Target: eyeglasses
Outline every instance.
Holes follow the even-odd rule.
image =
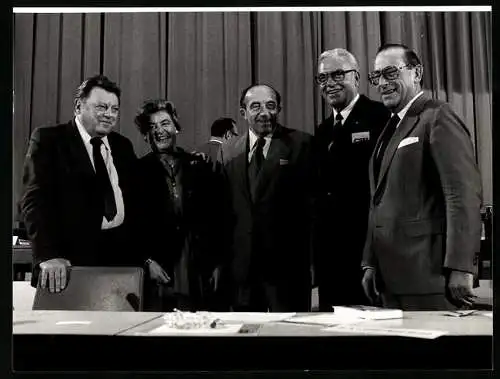
[[[317,84],[322,85],[326,84],[329,78],[336,82],[340,82],[345,80],[345,75],[350,72],[357,72],[357,70],[352,69],[350,70],[339,70],[328,72],[321,73],[316,76],[315,79],[317,83]]]
[[[390,81],[398,79],[400,75],[400,71],[404,68],[413,66],[409,65],[404,65],[402,66],[388,66],[381,70],[377,70],[373,71],[368,75],[368,79],[371,85],[375,86],[379,85],[380,77],[383,76],[386,80]]]

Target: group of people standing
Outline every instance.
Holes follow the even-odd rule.
[[[19,206],[32,244],[34,258],[32,283],[56,292],[65,290],[70,266],[142,266],[147,273],[146,310],[168,311],[173,309],[235,311],[310,311],[312,286],[319,286],[320,311],[331,311],[333,305],[371,304],[408,310],[434,310],[473,306],[472,285],[479,255],[481,191],[480,180],[469,130],[447,104],[424,96],[421,87],[423,68],[418,56],[404,44],[381,45],[368,78],[381,95],[381,103],[358,93],[361,74],[355,56],[343,49],[326,50],[319,58],[316,82],[333,113],[316,128],[315,136],[279,124],[278,117],[282,106],[280,93],[269,84],[254,84],[242,90],[239,113],[249,127],[241,136],[230,118],[215,121],[210,142],[191,153],[176,145],[176,135],[183,131],[174,104],[165,100],[146,101],[134,121],[152,152],[137,160],[131,142],[113,130],[119,115],[121,89],[103,75],[82,82],[75,97],[74,118],[66,124],[34,130],[26,158],[23,180],[25,189]]]

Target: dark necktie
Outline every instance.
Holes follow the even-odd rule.
[[[98,137],[93,137],[90,141],[93,147],[93,156],[97,180],[100,191],[102,195],[102,200],[103,214],[107,221],[111,221],[115,217],[117,210],[113,191],[108,172],[105,165],[100,149],[102,143],[102,139]]]
[[[378,149],[377,149],[374,161],[374,179],[378,182],[381,164],[387,147],[390,141],[396,130],[396,128],[400,120],[399,116],[396,114],[392,116],[384,130]]]
[[[255,149],[250,162],[248,169],[249,182],[251,190],[253,196],[255,195],[254,190],[255,192],[255,183],[256,185],[258,175],[262,166],[264,159],[263,149],[266,142],[264,137],[259,137],[255,144]]]
[[[339,138],[343,131],[342,124],[343,117],[342,116],[339,112],[335,118],[335,122],[331,131],[331,135],[330,142],[328,146],[328,150],[330,151],[334,145],[334,144],[338,143]]]

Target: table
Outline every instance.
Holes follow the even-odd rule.
[[[116,335],[131,328],[153,320],[162,316],[162,313],[148,312],[115,312],[93,311],[13,311],[13,333],[19,335],[23,334],[68,335]]]
[[[291,324],[282,322],[263,325],[257,333],[237,336],[150,336],[147,332],[162,324],[161,313],[99,312],[66,312],[60,311],[18,312],[14,311],[14,370],[117,370],[122,371],[175,370],[179,371],[206,370],[238,371],[243,370],[409,369],[491,369],[493,320],[482,313],[460,318],[447,317],[440,312],[406,312],[404,320],[371,321],[367,323],[384,323],[385,327],[440,329],[446,330],[449,334],[433,340],[390,336],[374,336],[323,332],[321,326]],[[57,321],[92,321],[86,325],[55,325]]]

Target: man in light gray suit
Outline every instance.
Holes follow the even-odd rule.
[[[380,47],[375,60],[374,70],[369,76],[370,83],[378,88],[384,104],[393,114],[377,143],[369,165],[370,175],[371,199],[369,224],[362,265],[364,290],[374,303],[380,299],[384,307],[408,310],[437,310],[471,306],[475,300],[472,289],[480,245],[481,222],[480,218],[481,192],[480,178],[468,129],[447,103],[427,98],[421,90],[423,68],[417,55],[405,45],[391,44]]]

